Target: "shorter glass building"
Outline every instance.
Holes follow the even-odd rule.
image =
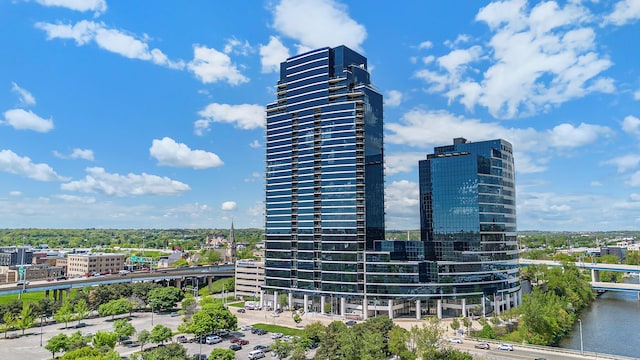
[[[471,143],[462,138],[456,138],[453,145],[436,147],[433,154],[427,155],[427,159],[419,162],[420,211],[421,219],[421,238],[425,246],[425,259],[437,262],[437,274],[438,290],[444,299],[465,299],[466,305],[472,304],[481,306],[484,314],[490,311],[498,312],[520,304],[520,284],[518,274],[518,264],[514,172],[512,144],[502,139]]]

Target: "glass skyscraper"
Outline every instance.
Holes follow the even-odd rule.
[[[375,240],[384,240],[383,122],[383,98],[379,91],[372,87],[365,57],[344,46],[332,48],[322,48],[292,57],[281,63],[280,77],[276,87],[276,100],[266,106],[266,187],[265,290],[274,293],[274,307],[279,294],[287,293],[288,304],[318,311],[344,312],[347,304],[362,298],[365,291],[365,251],[374,249]]]
[[[517,245],[514,164],[511,144],[503,139],[478,142],[468,142],[462,138],[456,138],[453,145],[436,147],[433,154],[427,155],[427,159],[419,162],[421,237],[425,245],[425,258],[438,264],[437,278],[439,291],[443,298],[472,300],[472,304],[477,304],[479,298],[484,313],[489,305],[497,312],[519,304],[518,249]]]

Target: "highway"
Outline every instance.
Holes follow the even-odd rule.
[[[43,280],[32,281],[24,287],[24,292],[36,292],[48,290],[55,290],[77,288],[106,284],[132,282],[172,280],[199,277],[230,277],[234,276],[235,268],[231,263],[224,265],[214,265],[190,267],[159,269],[151,271],[141,271],[133,272],[123,276],[118,274],[76,278],[72,278],[65,280],[55,280],[51,281]],[[16,286],[15,283],[0,285],[0,295],[17,294],[22,292],[24,286]]]

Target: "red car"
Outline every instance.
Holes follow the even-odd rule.
[[[237,343],[241,340],[240,339],[236,337],[231,337],[233,338],[229,339],[230,343]]]
[[[237,342],[237,344],[242,345],[242,346],[247,345],[249,344],[249,340],[243,339],[238,339]]]

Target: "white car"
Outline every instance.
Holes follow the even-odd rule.
[[[283,334],[281,333],[276,333],[278,332],[274,333],[273,333],[271,337],[273,339],[279,339],[283,337]]]
[[[514,350],[513,346],[509,344],[500,344],[498,348],[499,350],[512,351]]]
[[[458,344],[462,344],[463,343],[462,339],[458,338],[451,338],[450,337],[449,342]]]

